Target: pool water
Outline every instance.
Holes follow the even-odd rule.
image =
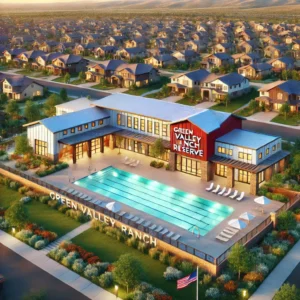
[[[98,172],[94,173],[75,182],[75,184],[94,192],[100,194],[153,216],[180,227],[192,232],[196,225],[203,236],[231,214],[233,212],[233,208],[211,201],[193,195],[163,184],[156,181],[147,179],[138,175],[131,173],[112,167],[108,167]]]

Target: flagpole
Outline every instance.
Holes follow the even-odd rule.
[[[198,265],[197,268],[197,275],[196,288],[196,300],[198,300],[198,284],[199,286],[198,281]]]

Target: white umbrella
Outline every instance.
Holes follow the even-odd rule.
[[[247,227],[247,225],[244,221],[237,219],[233,219],[229,221],[228,224],[232,227],[233,227],[237,229],[243,229]]]
[[[242,214],[238,217],[241,219],[245,220],[250,221],[256,217],[250,213],[246,212]]]
[[[121,210],[121,205],[119,203],[115,202],[111,202],[107,204],[106,207],[107,209],[115,213]]]
[[[254,201],[259,204],[263,205],[267,205],[271,203],[270,199],[266,198],[268,197],[262,196],[261,197],[255,198]]]

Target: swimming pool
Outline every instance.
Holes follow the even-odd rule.
[[[141,211],[192,232],[194,226],[198,227],[201,235],[203,236],[231,214],[233,212],[233,208],[208,200],[204,199],[152,180],[147,179],[138,175],[131,173],[112,167],[108,167],[98,172],[94,173],[75,182],[75,184],[89,190],[125,204]]]

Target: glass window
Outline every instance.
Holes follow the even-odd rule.
[[[258,174],[258,183],[262,183],[264,180],[264,174],[265,176],[264,171],[263,171],[259,173]]]
[[[79,143],[81,144],[76,144],[76,159],[82,158],[83,156],[83,143]]]
[[[227,177],[227,166],[219,164],[217,164],[216,167],[216,175],[224,177]]]
[[[64,130],[63,133],[63,135],[67,135],[68,134],[68,130]]]
[[[103,119],[102,119],[98,121],[98,125],[103,125]]]
[[[238,181],[241,182],[246,183],[250,183],[250,174],[252,173],[242,170],[238,170]]]
[[[91,142],[91,151],[94,155],[94,153],[99,153],[101,148],[100,145],[100,138],[95,138],[97,139],[93,139]]]
[[[269,153],[269,148],[266,148],[266,155],[270,154]]]
[[[152,127],[153,125],[151,120],[148,120],[147,123],[147,131],[148,133],[152,133],[153,129]]]
[[[177,155],[176,162],[176,169],[179,171],[190,174],[196,176],[201,177],[201,162],[197,160],[190,159],[190,158],[179,155]]]
[[[262,160],[262,152],[258,154],[260,155],[258,156],[260,160],[261,158]]]
[[[141,131],[145,131],[145,119],[140,119],[140,129]]]
[[[280,149],[280,143],[277,143],[277,149]]]
[[[89,127],[88,123],[87,125],[86,123],[84,126],[85,129],[88,129]]]
[[[95,127],[95,122],[92,122],[91,125],[93,127]]]
[[[169,137],[170,134],[169,125],[165,123],[163,123],[162,126],[162,136]]]
[[[78,126],[77,129],[78,131],[82,131],[82,126]]]
[[[160,126],[159,122],[154,122],[154,127],[155,125],[154,132],[156,135],[160,135]]]
[[[71,128],[71,133],[75,133],[75,128]]]
[[[139,124],[138,119],[137,117],[134,117],[134,129],[138,130],[138,124],[139,126],[138,122]]]
[[[45,156],[49,155],[48,154],[48,143],[44,141],[39,140],[35,140],[35,154]]]
[[[121,126],[121,115],[119,112],[117,115],[117,125]]]
[[[274,145],[272,148],[273,153],[276,149],[276,146]]]
[[[128,128],[132,128],[132,117],[131,116],[127,116],[127,126]]]

